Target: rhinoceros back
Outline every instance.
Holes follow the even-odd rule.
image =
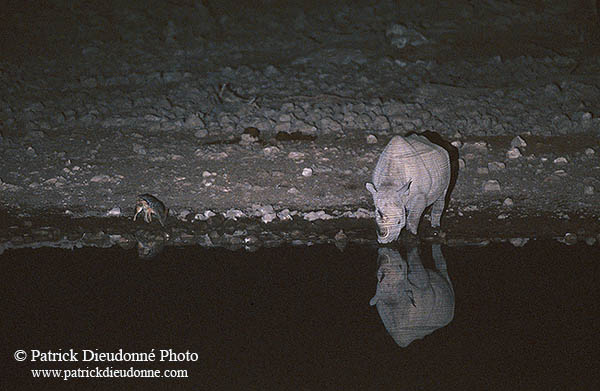
[[[441,147],[431,142],[423,136],[414,134],[406,137],[395,136],[388,144],[380,156],[373,175],[373,182],[376,188],[381,186],[390,185],[400,187],[411,180],[411,192],[417,190],[426,195],[428,205],[439,198],[447,189],[450,179],[450,165],[448,153]]]

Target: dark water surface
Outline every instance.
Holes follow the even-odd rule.
[[[263,249],[253,253],[195,248],[168,248],[154,260],[138,260],[136,250],[104,249],[47,249],[6,251],[0,258],[2,266],[2,360],[4,389],[201,389],[396,390],[423,389],[466,390],[598,389],[599,333],[599,283],[600,247],[567,246],[554,242],[529,242],[523,249],[504,244],[477,248],[441,247],[442,257],[428,244],[419,249],[379,250],[373,247],[349,247],[342,253],[333,246]],[[94,368],[187,370],[187,378],[102,379],[82,378],[68,380],[32,378],[32,369],[90,369]],[[156,352],[155,362],[82,361],[83,349],[100,352]],[[79,362],[30,362],[32,350],[79,353]],[[159,350],[198,353],[180,362],[160,361]],[[18,363],[13,355],[22,348],[29,357]],[[380,304],[369,306],[377,291]]]

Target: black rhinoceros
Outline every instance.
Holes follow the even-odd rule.
[[[440,146],[433,143],[421,135],[414,134],[406,137],[400,136],[393,137],[381,154],[372,177],[373,183],[366,183],[367,190],[372,194],[375,206],[378,242],[383,243],[389,243],[397,239],[402,229],[406,226],[411,233],[416,235],[421,216],[426,207],[433,205],[431,213],[431,225],[435,228],[439,228],[442,213],[445,205],[445,199],[451,179],[451,168],[448,152]]]

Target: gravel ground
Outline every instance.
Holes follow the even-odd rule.
[[[251,244],[267,230],[275,240],[331,241],[343,226],[350,239],[375,238],[371,196],[364,188],[386,143],[396,134],[431,131],[456,148],[459,173],[442,226],[451,240],[479,241],[550,236],[597,243],[600,231],[600,36],[593,2],[570,8],[568,2],[485,1],[474,7],[469,1],[349,1],[342,5],[323,2],[256,1],[251,5],[229,2],[179,1],[163,2],[107,1],[82,7],[66,0],[8,9],[0,61],[0,218],[0,240],[5,248],[73,240],[88,232],[102,243],[119,243],[136,230],[160,230],[167,243],[218,243]],[[166,229],[131,220],[139,193],[153,193],[171,209]]]

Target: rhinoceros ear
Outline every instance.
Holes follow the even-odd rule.
[[[401,195],[409,195],[410,191],[411,183],[412,185],[412,180],[405,184],[399,189],[398,190],[398,194]]]
[[[416,307],[416,305],[413,292],[412,289],[410,290],[405,290],[405,292],[407,295],[413,307]]]
[[[377,191],[372,183],[366,183],[365,185],[367,190],[372,194],[376,194]]]
[[[371,298],[370,303],[369,301],[370,306],[373,306],[377,304],[378,300],[377,294]]]

